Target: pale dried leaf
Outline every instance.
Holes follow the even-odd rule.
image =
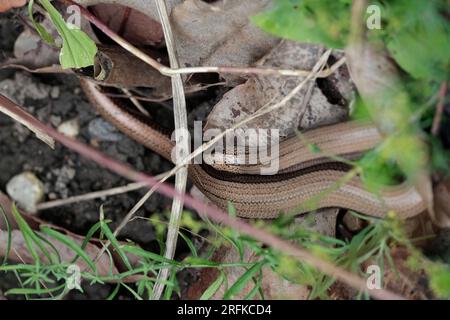
[[[14,57],[6,59],[5,61],[0,64],[0,67],[17,67],[36,72],[45,69],[50,70],[58,70],[59,62],[59,49],[50,46],[43,41],[41,37],[29,29],[25,29],[16,40],[14,47]],[[44,20],[42,24],[47,30],[51,30],[51,22],[48,20]],[[52,32],[53,37],[58,34]]]
[[[276,111],[257,118],[242,126],[242,128],[262,128],[269,129],[276,128],[280,130],[280,137],[292,136],[297,128],[303,130],[334,123],[344,120],[348,114],[346,106],[346,101],[351,94],[351,84],[345,74],[339,73],[333,76],[334,82],[341,82],[341,88],[335,86],[336,90],[342,97],[343,102],[332,103],[316,83],[307,84],[304,88],[282,107]],[[210,114],[205,129],[214,128],[226,129],[248,117],[265,105],[279,101],[304,79],[299,77],[263,76],[258,75],[252,77],[245,83],[234,88],[225,94],[221,101],[216,105]],[[311,70],[325,49],[321,46],[287,41],[277,46],[259,62],[264,66],[276,67],[288,69],[302,69]],[[312,90],[309,95],[308,90]]]
[[[267,0],[242,1],[238,0],[220,0],[210,4],[203,1],[193,0],[187,0],[173,9],[171,20],[176,40],[177,49],[180,59],[180,63],[185,66],[249,66],[263,56],[280,41],[265,33],[251,23],[249,18],[264,9],[271,2]],[[223,74],[224,78],[231,81],[239,77]]]
[[[109,4],[100,4],[98,5],[92,6],[92,10],[101,21],[102,21],[110,28],[132,44],[141,45],[154,45],[162,42],[163,36],[161,25],[155,20],[135,9],[127,8],[121,5]]]

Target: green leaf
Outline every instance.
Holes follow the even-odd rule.
[[[444,298],[450,298],[450,269],[442,266],[435,267],[429,272],[430,280],[430,285],[432,289],[439,297]]]
[[[55,26],[63,41],[63,43],[60,54],[60,63],[63,68],[81,68],[90,66],[94,64],[94,59],[97,52],[97,47],[93,40],[86,34],[76,26],[66,23],[59,12],[52,5],[49,0],[38,0],[49,14],[50,18]]]
[[[108,227],[107,223],[103,220],[99,222],[101,222],[101,228],[107,238],[111,243],[122,260],[127,268],[131,271],[133,269],[125,253],[122,249],[120,243],[119,243],[109,227]]]
[[[119,291],[120,287],[120,283],[118,283],[115,288],[111,293],[106,299],[107,300],[113,300],[116,296]]]
[[[14,203],[12,206],[12,211],[13,216],[17,223],[23,235],[25,243],[36,263],[39,264],[40,260],[39,255],[35,249],[34,244],[36,244],[44,255],[45,255],[49,262],[49,263],[53,262],[51,256],[45,247],[42,243],[42,241],[30,227],[21,215],[18,210]]]
[[[33,10],[34,0],[30,0],[28,5],[28,9],[29,17],[33,25],[40,36],[45,42],[52,46],[56,46],[55,41],[52,35],[47,31],[43,25],[37,22],[34,18],[33,14]]]
[[[193,242],[185,235],[181,232],[179,232],[180,237],[181,236],[188,246],[191,252],[192,256],[197,257],[198,255],[197,251]]]
[[[259,272],[266,263],[266,262],[267,261],[263,260],[255,264],[242,275],[227,291],[224,295],[224,300],[228,300],[230,299],[234,296],[242,291],[247,283],[252,279],[254,275]]]
[[[11,238],[12,236],[11,225],[7,216],[2,206],[0,206],[0,212],[3,218],[4,218],[5,224],[7,230],[8,236],[5,254],[4,259],[1,265],[6,265],[6,263],[8,259],[11,248]]]
[[[96,267],[93,261],[74,240],[66,236],[61,233],[50,228],[46,226],[42,226],[41,231],[62,243],[68,247],[81,257],[94,272],[96,272]]]
[[[343,48],[346,43],[349,28],[350,14],[350,3],[346,0],[276,0],[270,10],[259,14],[253,17],[252,20],[257,26],[268,32],[284,38],[305,42],[320,43],[330,47],[339,48]]]
[[[43,289],[39,288],[38,289],[24,288],[17,288],[11,289],[6,292],[5,291],[5,295],[24,295],[29,294],[38,295],[42,295],[65,289],[65,284],[62,285],[52,288],[47,288]]]
[[[389,36],[387,38],[387,46],[391,54],[399,65],[413,77],[417,79],[443,81],[449,76],[450,60],[450,27],[446,18],[442,15],[447,9],[444,1],[419,1],[413,6],[410,5],[410,0],[398,0],[390,6],[386,14],[389,14],[388,21]]]
[[[221,271],[220,274],[216,280],[205,290],[200,298],[200,300],[209,300],[217,291],[220,288],[226,277],[223,271]]]
[[[169,278],[164,291],[163,300],[170,300],[172,296],[174,289],[177,283],[176,282],[176,278],[177,272],[176,274],[175,270],[171,270],[170,278]]]
[[[165,258],[164,256],[151,252],[145,250],[134,246],[126,245],[121,249],[124,251],[133,254],[142,258],[151,260],[176,266],[180,265],[177,261]]]

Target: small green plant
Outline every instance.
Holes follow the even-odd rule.
[[[54,7],[49,0],[37,0],[39,2],[48,14],[50,19],[63,41],[60,53],[60,63],[63,68],[81,68],[90,66],[94,64],[94,59],[97,52],[97,47],[93,40],[77,26],[66,23],[60,13]],[[56,42],[49,31],[47,31],[43,25],[35,21],[33,17],[33,10],[34,0],[30,0],[28,8],[30,18],[36,30],[45,42],[56,47]]]

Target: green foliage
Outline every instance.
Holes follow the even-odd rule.
[[[447,0],[415,1],[413,5],[410,0],[398,0],[394,1],[370,1],[381,9],[382,30],[370,30],[369,36],[372,40],[379,39],[385,42],[390,52],[400,66],[414,78],[427,80],[442,81],[448,78],[450,65],[450,26],[442,13],[448,10]],[[254,17],[253,21],[264,30],[284,38],[306,42],[319,43],[334,48],[345,48],[349,34],[351,15],[351,0],[275,0],[274,4],[270,10]]]
[[[61,37],[63,42],[60,54],[60,63],[63,68],[81,68],[90,66],[94,64],[94,59],[97,52],[97,47],[93,40],[86,34],[76,26],[66,23],[61,15],[50,2],[49,0],[38,0],[47,12],[58,33]],[[34,20],[32,12],[32,6],[35,1],[30,1],[29,6],[29,12],[30,18],[37,31],[44,41],[52,45],[55,45],[55,41],[49,32],[40,24]]]
[[[361,268],[362,264],[368,260],[371,259],[380,266],[382,270],[386,260],[390,261],[390,244],[406,241],[403,237],[399,223],[394,217],[386,220],[376,219],[369,219],[358,215],[362,219],[369,220],[371,224],[359,232],[350,242],[346,242],[311,231],[300,226],[295,230],[290,233],[289,238],[299,243],[299,244],[315,254],[351,271],[357,273],[363,277],[367,276]],[[278,255],[278,260],[274,270],[281,275],[292,282],[307,285],[312,288],[309,298],[312,299],[318,298],[323,299],[328,299],[327,291],[335,281],[333,278],[323,274],[307,264],[298,261],[283,255]],[[286,232],[279,230],[286,235]]]
[[[33,14],[33,10],[34,0],[30,0],[28,5],[28,9],[29,17],[33,25],[40,36],[46,43],[52,46],[56,46],[55,41],[52,35],[47,31],[43,25],[37,22],[34,18]]]
[[[434,265],[429,271],[428,274],[430,278],[430,286],[436,295],[441,298],[450,299],[450,269],[448,266],[438,265],[439,266]]]
[[[253,17],[253,22],[266,31],[284,38],[306,42],[321,43],[333,48],[341,48],[345,46],[347,35],[349,31],[350,9],[350,0],[276,0],[271,10]]]
[[[399,65],[413,77],[417,79],[440,81],[446,80],[449,76],[450,60],[450,26],[446,18],[443,16],[443,12],[448,11],[448,1],[442,0],[416,1],[413,6],[409,0],[396,0],[395,2],[386,2],[386,29],[383,36],[387,44],[388,49]]]

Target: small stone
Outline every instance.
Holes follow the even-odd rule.
[[[54,200],[57,199],[57,194],[52,192],[53,193],[49,193],[48,197],[50,200]]]
[[[66,136],[73,138],[74,138],[79,134],[80,128],[78,118],[73,118],[75,119],[68,120],[61,123],[57,128],[58,131]]]
[[[20,207],[31,213],[36,211],[36,205],[43,200],[44,196],[44,185],[33,173],[29,172],[24,172],[20,174],[15,176],[7,183],[6,188],[8,194],[13,200],[17,202]]]
[[[50,123],[54,126],[56,127],[60,125],[62,121],[61,117],[59,116],[52,115],[51,117],[50,115]]]
[[[60,88],[58,86],[54,86],[54,88],[53,86],[50,92],[50,97],[54,99],[57,99],[59,97],[60,93]]]
[[[123,139],[123,135],[119,132],[117,130],[115,127],[105,120],[101,118],[97,118],[89,122],[88,129],[90,136],[94,139],[101,141],[115,142],[119,141]]]

